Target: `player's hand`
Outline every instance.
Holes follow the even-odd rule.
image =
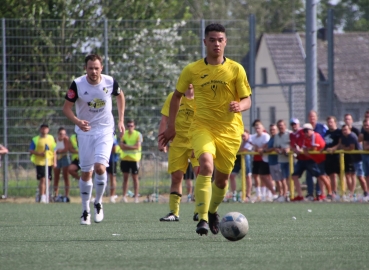
[[[125,127],[123,121],[121,123],[119,120],[118,125],[118,129],[120,133],[120,137],[122,137],[124,135],[125,131]]]
[[[170,141],[175,137],[176,133],[175,129],[173,128],[168,127],[166,130],[158,135],[159,144],[163,145],[167,145],[169,141]]]
[[[232,112],[236,113],[237,112],[241,112],[241,110],[239,102],[235,101],[231,101],[229,107],[229,111]]]
[[[90,126],[88,121],[84,120],[79,120],[79,123],[78,121],[77,125],[82,131],[86,132],[90,130],[91,128],[91,126]]]
[[[167,153],[167,148],[164,144],[163,146],[159,141],[158,143],[158,150],[161,152]]]

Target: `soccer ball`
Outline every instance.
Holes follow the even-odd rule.
[[[236,241],[240,240],[245,237],[246,234],[248,233],[249,227],[248,221],[244,215],[238,212],[229,212],[222,218],[219,225],[221,233],[225,238],[231,241]]]

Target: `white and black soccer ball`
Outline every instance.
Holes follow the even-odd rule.
[[[236,212],[230,212],[223,216],[221,220],[219,225],[221,233],[225,238],[231,241],[236,241],[240,240],[245,237],[248,232],[249,228],[248,220],[246,218],[242,213]]]

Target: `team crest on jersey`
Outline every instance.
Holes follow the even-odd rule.
[[[103,100],[96,98],[92,100],[93,101],[88,102],[88,106],[91,108],[93,108],[97,109],[105,106],[106,102]]]
[[[103,91],[106,93],[108,93],[108,89],[105,87],[104,86]]]
[[[67,97],[70,99],[73,99],[76,95],[74,90],[70,89],[69,89],[67,93]]]
[[[211,85],[211,89],[214,93],[214,98],[216,95],[217,86],[218,85],[215,84]]]

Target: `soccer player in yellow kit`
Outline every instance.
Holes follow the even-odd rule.
[[[213,234],[217,234],[219,230],[219,216],[217,212],[219,205],[223,200],[228,188],[228,181],[241,141],[241,135],[244,129],[242,119],[241,112],[249,109],[251,105],[251,91],[244,68],[236,62],[223,56],[227,41],[225,29],[221,24],[210,24],[205,29],[205,36],[204,43],[207,49],[207,54],[205,58],[189,64],[183,69],[178,81],[170,103],[170,109],[167,129],[159,135],[159,141],[164,145],[176,136],[175,121],[180,105],[181,97],[191,82],[194,87],[195,103],[196,111],[189,132],[190,140],[194,150],[195,156],[199,161],[200,171],[196,181],[195,191],[196,203],[199,221],[196,230],[199,235],[207,235],[209,228]],[[215,166],[215,171],[213,184],[210,180]]]
[[[188,165],[188,158],[190,160],[195,172],[197,171],[199,164],[197,159],[193,155],[193,151],[188,136],[188,131],[193,120],[195,103],[194,100],[194,93],[192,84],[190,84],[181,99],[179,108],[175,123],[176,135],[174,139],[170,142],[168,158],[168,171],[171,175],[171,184],[169,202],[170,213],[159,220],[162,221],[179,221],[179,206],[182,195],[182,183],[183,177],[186,172]],[[168,95],[161,111],[162,116],[159,128],[159,134],[165,131],[168,121],[170,104],[173,94],[173,92]],[[159,141],[158,146],[159,150],[166,152],[166,145],[162,145]]]

